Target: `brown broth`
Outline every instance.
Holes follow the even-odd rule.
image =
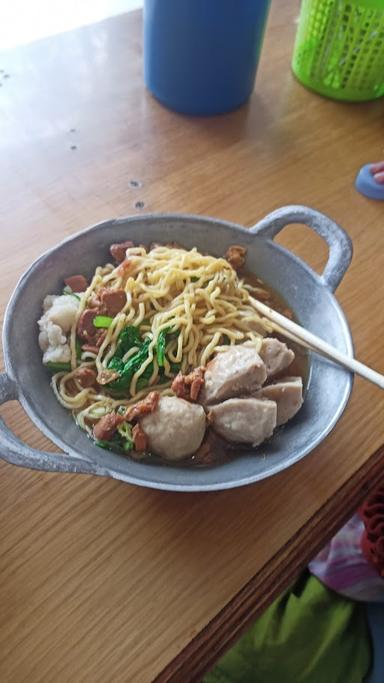
[[[297,322],[294,312],[290,308],[284,298],[268,285],[267,285],[254,274],[247,272],[242,272],[241,276],[247,284],[265,290],[265,298],[259,298],[262,302],[283,315]],[[294,376],[299,376],[303,379],[304,392],[307,382],[309,369],[308,360],[308,352],[301,346],[277,333],[272,335],[288,345],[295,353],[295,359],[289,367],[289,375]],[[287,371],[283,371],[282,375],[287,376]],[[280,376],[276,374],[276,379]]]

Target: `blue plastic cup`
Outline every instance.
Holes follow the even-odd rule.
[[[194,115],[212,115],[231,111],[246,102],[252,93],[269,8],[270,0],[144,0],[144,74],[147,87],[158,100],[168,107],[179,112]]]

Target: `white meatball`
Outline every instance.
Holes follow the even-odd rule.
[[[289,366],[293,362],[295,355],[293,351],[287,347],[285,343],[281,342],[277,339],[268,337],[263,340],[260,355],[266,366],[267,377],[273,377]]]
[[[145,416],[141,419],[140,424],[147,437],[150,451],[169,460],[179,460],[192,454],[199,448],[204,436],[206,425],[206,418],[204,410],[201,406],[176,397],[162,397],[159,401],[157,408],[154,412]]]
[[[209,417],[210,422],[214,430],[225,439],[232,442],[247,443],[252,443],[255,447],[271,436],[276,425],[277,413],[277,407],[275,402],[267,399],[245,398],[231,398],[210,408]]]
[[[277,405],[277,425],[284,424],[294,416],[302,406],[303,401],[302,390],[303,392],[302,377],[285,377],[263,387],[259,393],[263,397],[275,401]]]
[[[228,350],[218,354],[213,360],[208,363],[205,375],[205,385],[201,395],[201,403],[211,404],[230,397],[237,396],[245,392],[250,393],[260,388],[266,378],[266,369],[263,361],[254,348],[241,344],[243,345],[232,346]]]

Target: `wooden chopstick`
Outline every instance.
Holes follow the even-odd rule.
[[[297,343],[318,353],[324,355],[342,366],[384,389],[384,376],[355,359],[350,358],[335,348],[331,345],[315,335],[266,305],[250,296],[250,303],[254,308],[271,322],[275,324],[275,329]]]

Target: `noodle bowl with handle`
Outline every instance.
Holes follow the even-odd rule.
[[[136,216],[107,221],[74,235],[40,257],[20,279],[7,308],[3,332],[3,343],[6,372],[0,376],[0,402],[18,399],[37,427],[62,450],[61,454],[37,451],[27,446],[14,436],[4,423],[0,421],[0,455],[9,463],[46,471],[86,473],[107,476],[131,483],[166,490],[189,491],[218,490],[252,483],[285,469],[308,454],[326,437],[342,414],[351,392],[353,379],[351,373],[315,355],[310,354],[305,403],[297,416],[256,451],[244,449],[233,460],[211,468],[198,468],[137,462],[121,455],[98,448],[74,422],[70,413],[57,403],[51,389],[49,376],[41,361],[41,352],[37,343],[36,322],[41,314],[41,305],[46,293],[61,292],[63,273],[80,272],[89,278],[97,266],[109,261],[109,244],[129,240],[147,245],[153,242],[175,243],[217,256],[222,256],[230,245],[239,244],[247,249],[246,270],[255,274],[284,298],[301,325],[318,335],[349,356],[353,355],[351,335],[344,315],[333,294],[348,267],[352,256],[352,245],[344,230],[326,216],[306,207],[290,206],[277,210],[249,229],[213,218],[183,215],[160,215]],[[274,243],[273,239],[286,225],[303,222],[325,239],[329,247],[329,260],[322,275],[318,275],[292,253]]]

